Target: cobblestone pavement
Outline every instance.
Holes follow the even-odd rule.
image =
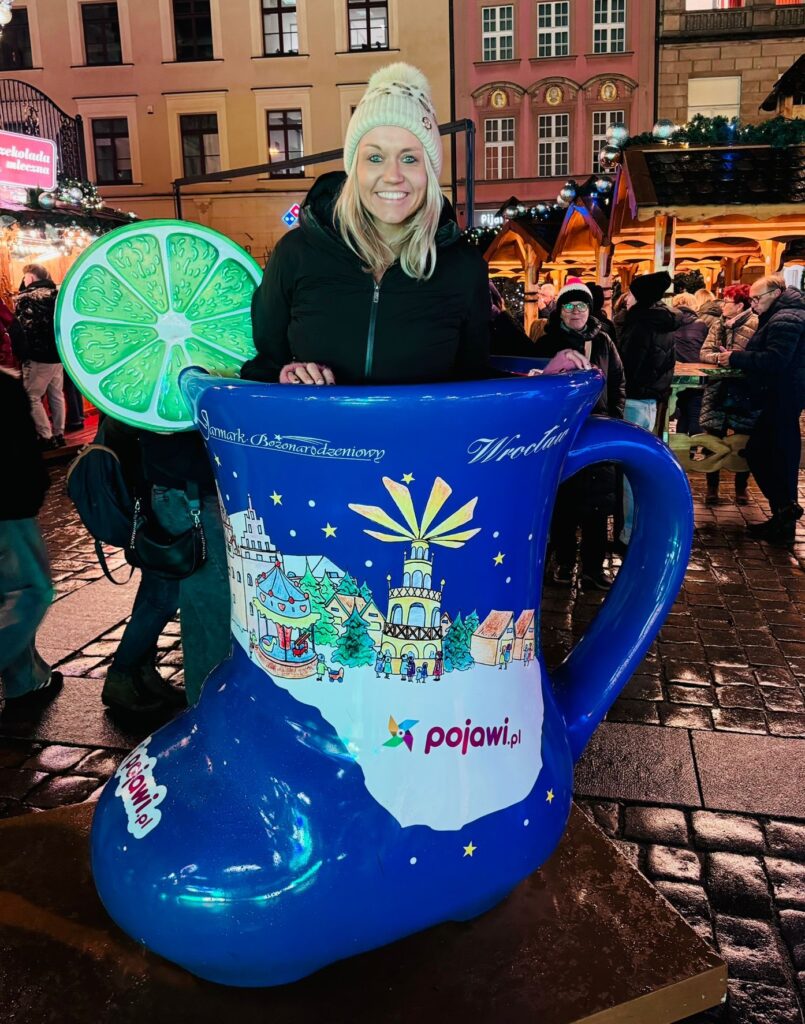
[[[761,519],[761,504],[738,508],[727,497],[719,507],[703,506],[703,481],[694,480],[697,536],[684,587],[654,646],[598,731],[577,768],[577,801],[705,939],[715,945],[730,967],[728,1005],[691,1019],[689,1024],[800,1024],[805,1018],[805,717],[805,520],[792,553],[752,541],[743,532],[744,521]],[[120,732],[106,720],[99,698],[101,682],[121,634],[133,589],[120,588],[124,597],[103,579],[91,544],[63,493],[64,468],[58,470],[41,522],[51,553],[57,598],[42,631],[45,650],[67,677],[64,690],[40,722],[0,723],[0,818],[97,798],[103,784],[138,737]],[[547,585],[543,605],[542,627],[546,662],[556,665],[596,612],[601,597]],[[159,666],[164,676],[180,686],[182,677],[178,622],[172,622],[159,642]]]

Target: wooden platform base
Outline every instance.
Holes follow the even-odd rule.
[[[88,865],[88,834],[93,808],[81,806],[12,819],[0,825],[0,1017],[8,1022],[74,1024],[218,1024],[225,1019],[244,1024],[295,1024],[312,1021],[324,1024],[400,1024],[463,1021],[509,1024],[669,1024],[719,1003],[726,992],[726,966],[585,816],[575,809],[562,844],[545,868],[528,879],[499,907],[469,924],[447,924],[365,955],[336,964],[299,983],[277,989],[230,989],[205,983],[136,945],[108,919],[95,893]]]

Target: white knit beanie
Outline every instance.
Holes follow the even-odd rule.
[[[578,278],[569,278],[565,285],[559,292],[556,298],[557,308],[561,307],[564,303],[576,301],[585,301],[592,310],[593,300],[592,294],[585,284]]]
[[[351,117],[345,137],[343,159],[347,174],[351,170],[360,140],[368,132],[377,127],[394,126],[407,129],[421,142],[437,177],[441,171],[443,155],[437,117],[433,105],[429,83],[420,70],[408,64],[400,62],[379,69],[370,77],[366,91]]]

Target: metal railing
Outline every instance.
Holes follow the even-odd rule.
[[[264,174],[277,175],[276,180],[292,183],[295,179],[291,177],[283,177],[283,172],[302,169],[310,165],[339,161],[342,157],[344,149],[336,149],[317,154],[276,162],[213,172],[203,175],[189,176],[176,179],[173,183],[174,200],[176,217],[182,220],[182,187],[231,180],[237,178]],[[475,124],[471,119],[462,119],[440,125],[439,130],[442,136],[466,133],[466,206],[467,224],[473,223],[474,196]]]
[[[66,176],[82,180],[86,178],[86,166],[82,120],[80,116],[73,118],[54,103],[48,96],[26,82],[14,79],[1,78],[0,83],[0,125],[2,129],[32,136],[51,139],[57,146],[58,171]]]

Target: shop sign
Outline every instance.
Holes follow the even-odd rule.
[[[56,187],[57,154],[55,142],[49,139],[18,133],[0,130],[0,185],[15,186],[51,190]]]
[[[476,226],[485,228],[494,227],[498,227],[503,224],[504,218],[499,215],[497,209],[491,210],[475,210],[475,222]]]
[[[293,227],[299,218],[300,210],[300,204],[294,204],[289,208],[281,218],[288,228]]]

